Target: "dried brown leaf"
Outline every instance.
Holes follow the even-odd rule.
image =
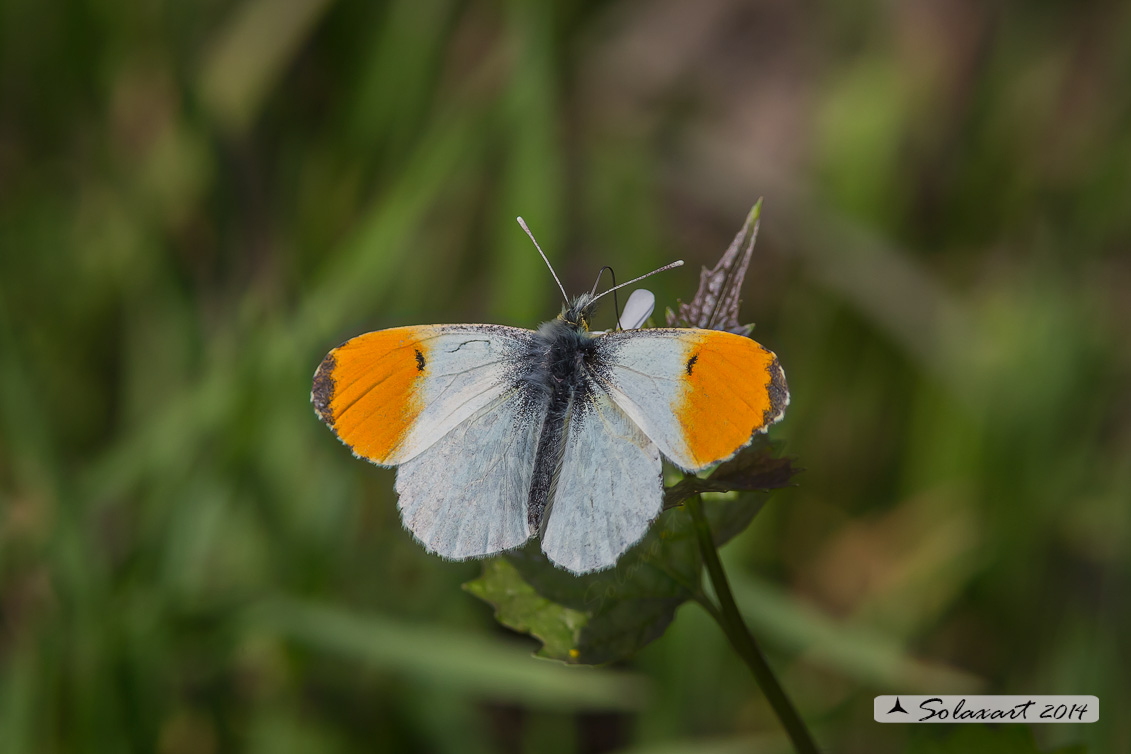
[[[740,303],[740,292],[753,250],[760,221],[761,198],[748,214],[743,226],[728,249],[713,269],[702,268],[699,289],[689,304],[680,302],[675,313],[669,309],[667,313],[667,325],[677,327],[692,327],[723,330],[743,335],[749,335],[753,325],[741,325],[738,321],[738,311]]]

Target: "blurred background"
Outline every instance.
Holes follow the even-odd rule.
[[[759,691],[702,609],[686,605],[665,637],[617,668],[571,669],[528,657],[537,643],[496,626],[489,607],[460,590],[480,566],[429,557],[399,525],[391,472],[356,461],[315,418],[308,401],[311,373],[331,346],[367,330],[412,323],[494,322],[532,327],[558,313],[557,288],[513,218],[523,214],[572,292],[588,288],[603,263],[624,279],[682,257],[689,266],[649,281],[662,306],[694,295],[698,267],[715,263],[760,195],[766,198],[742,313],[786,367],[794,402],[773,434],[807,471],[723,551],[742,610],[827,752],[897,752],[928,744],[946,728],[875,725],[871,697],[881,693],[1098,694],[1104,707],[1099,724],[1035,726],[1041,749],[1084,742],[1092,753],[1131,751],[1128,670],[1131,666],[1131,348],[1131,4],[948,0],[878,3],[751,1],[208,0],[198,3],[1,0],[0,22],[0,749],[28,752],[766,752],[790,750]]]

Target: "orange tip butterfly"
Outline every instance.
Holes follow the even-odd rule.
[[[559,316],[534,331],[486,323],[399,327],[360,335],[331,350],[315,371],[311,398],[316,414],[356,456],[382,466],[398,466],[395,485],[402,521],[428,551],[453,560],[481,558],[514,549],[536,535],[549,560],[576,575],[606,569],[643,536],[663,507],[662,456],[684,471],[696,472],[733,456],[783,416],[790,394],[777,356],[750,338],[724,331],[686,328],[637,329],[651,313],[655,298],[645,290],[632,294],[616,331],[591,333],[588,324],[598,298],[648,276],[644,275],[597,295],[583,294],[570,300],[550,267],[566,301]]]

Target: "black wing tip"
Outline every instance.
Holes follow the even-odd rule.
[[[336,383],[333,374],[336,364],[335,354],[332,350],[321,362],[314,375],[311,396],[311,400],[316,413],[321,420],[332,428],[334,420],[331,403],[336,387]]]
[[[764,412],[762,428],[765,428],[781,419],[789,402],[790,397],[784,372],[776,355],[773,356],[766,369],[770,377],[767,387],[770,405]]]

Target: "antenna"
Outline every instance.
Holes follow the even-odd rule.
[[[594,301],[597,299],[594,296],[604,271],[607,270],[609,271],[613,281],[614,289],[616,286],[615,273],[612,267],[608,265],[604,265],[601,269],[598,274],[595,282],[590,294]],[[616,295],[614,291],[614,309],[619,329],[620,311]]]
[[[658,273],[674,268],[682,266],[684,264],[683,260],[678,260],[646,274],[638,277],[609,289],[596,296],[594,301],[609,293],[634,283]]]
[[[591,291],[590,295],[593,296],[596,294],[596,290],[599,284],[604,271],[608,270],[612,277],[614,286],[616,285],[615,280],[615,274],[612,267],[608,265],[604,265],[599,271],[596,279]]]
[[[517,221],[530,238],[533,243],[550,270],[551,273],[558,285],[563,295],[563,300],[568,304],[569,298],[548,259],[538,244],[533,235],[522,218],[518,216]]]

